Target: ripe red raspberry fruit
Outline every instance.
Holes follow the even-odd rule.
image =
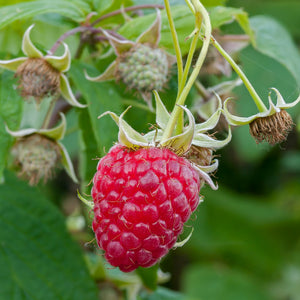
[[[133,151],[119,144],[111,148],[108,154],[99,161],[96,173],[93,180],[92,196],[94,201],[94,214],[93,227],[99,247],[105,251],[105,257],[111,265],[117,266],[124,272],[130,272],[140,266],[148,267],[153,265],[173,247],[186,222],[199,203],[199,192],[201,184],[198,173],[186,159],[178,156],[168,149],[152,147]]]

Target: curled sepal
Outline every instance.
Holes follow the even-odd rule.
[[[66,131],[66,119],[63,113],[60,113],[61,118],[62,120],[61,122],[58,126],[51,129],[42,129],[37,132],[41,134],[42,134],[50,138],[55,140],[59,140],[63,139],[64,136]]]
[[[27,57],[22,57],[18,58],[10,60],[0,60],[0,67],[13,71],[17,71],[18,67],[27,60]]]
[[[71,178],[75,183],[78,183],[78,180],[76,176],[72,162],[68,153],[66,149],[62,143],[58,142],[58,144],[60,148],[61,159],[61,163],[65,170]]]
[[[22,44],[22,50],[25,55],[30,58],[42,58],[43,56],[43,55],[34,45],[31,41],[30,36],[30,32],[34,26],[34,24],[28,28],[24,34]]]
[[[276,107],[280,108],[281,109],[287,109],[292,107],[296,105],[300,102],[300,96],[294,101],[290,103],[286,103],[283,98],[279,91],[275,88],[271,88],[271,90],[275,91],[277,98],[277,102]],[[271,97],[271,91],[269,94],[269,101]]]
[[[196,133],[205,132],[212,129],[216,126],[219,121],[220,116],[222,112],[222,101],[219,95],[215,93],[215,95],[218,101],[218,106],[216,110],[205,122],[198,124],[196,124],[195,129]]]
[[[161,145],[169,148],[173,151],[179,155],[180,155],[186,152],[190,149],[194,135],[195,129],[195,120],[192,114],[186,107],[182,106],[179,106],[187,113],[189,121],[188,127],[184,128],[184,129],[183,133],[179,134],[180,135],[173,136],[165,140]]]
[[[67,78],[64,74],[60,74],[60,86],[61,94],[70,105],[81,108],[84,108],[88,105],[84,105],[78,102],[75,97],[71,89],[69,82]]]
[[[265,111],[261,112],[258,113],[249,117],[239,117],[231,114],[228,110],[227,106],[230,99],[230,98],[227,99],[224,104],[224,115],[225,115],[228,122],[229,123],[236,126],[249,124],[255,120],[256,119],[260,118],[264,118],[275,114],[280,112],[282,110],[290,108],[296,105],[300,102],[300,96],[294,101],[291,103],[286,103],[282,96],[278,90],[274,88],[271,89],[276,92],[277,100],[276,106],[272,101],[271,96],[271,92],[270,92],[268,97],[269,103],[269,109]]]
[[[157,47],[160,39],[161,23],[161,15],[160,10],[156,9],[157,14],[156,18],[152,25],[137,38],[136,42],[139,43],[148,43],[156,47]]]
[[[181,247],[185,245],[189,240],[191,237],[194,230],[193,226],[191,229],[191,231],[187,237],[183,240],[179,242],[176,242],[173,247],[175,249],[179,247]]]
[[[97,118],[99,118],[103,117],[105,115],[109,114],[118,126],[119,128],[119,132],[118,137],[119,143],[129,148],[134,149],[138,148],[139,147],[145,147],[149,146],[149,142],[139,133],[135,130],[125,121],[123,119],[124,114],[127,112],[130,107],[128,107],[120,116],[120,117],[115,114],[115,113],[108,111],[102,114]]]
[[[170,115],[165,106],[161,100],[159,95],[157,91],[155,90],[153,91],[156,103],[156,122],[161,129],[165,129],[170,118]]]
[[[230,125],[228,128],[228,136],[223,140],[218,140],[211,137],[203,133],[196,133],[193,140],[193,145],[199,146],[199,147],[215,149],[219,149],[223,147],[228,144],[231,140],[232,136],[231,129]]]
[[[129,51],[135,44],[136,43],[125,39],[119,39],[109,34],[107,31],[103,30],[103,32],[108,39],[110,43],[114,49],[117,55],[121,55],[121,54]]]
[[[67,45],[68,44],[63,43],[65,50],[63,55],[61,56],[56,56],[48,55],[43,58],[53,67],[57,70],[61,72],[65,72],[69,70],[71,62],[71,56],[70,51]]]
[[[268,110],[263,112],[260,112],[256,114],[249,117],[242,117],[236,116],[232,114],[229,112],[227,107],[228,103],[231,98],[228,98],[224,103],[224,114],[229,124],[237,126],[246,125],[250,123],[254,120],[258,118],[266,117],[274,114],[280,111],[280,109],[275,106],[270,98],[269,97],[269,102],[270,106]]]
[[[211,173],[215,171],[216,171],[219,165],[219,161],[216,159],[217,160],[213,160],[211,165],[205,166],[204,166],[197,165],[197,167],[206,173]]]
[[[117,62],[115,61],[113,62],[112,62],[104,72],[98,76],[94,77],[92,77],[87,74],[86,69],[84,72],[86,79],[90,81],[100,82],[103,81],[116,79],[115,78],[117,66]]]
[[[193,166],[197,172],[198,172],[200,177],[214,190],[217,190],[218,188],[218,186],[214,184],[214,183],[208,174],[199,167],[200,166],[194,165]]]
[[[94,208],[94,204],[93,202],[86,199],[80,194],[78,190],[77,191],[77,195],[80,200],[86,205],[92,209]]]
[[[49,129],[40,129],[40,130],[33,128],[22,129],[18,131],[11,131],[6,125],[6,131],[12,136],[18,138],[30,135],[36,133],[43,135],[49,138],[58,141],[56,140],[61,140],[64,136],[66,128],[66,119],[64,115],[65,114],[60,113],[61,118],[62,120],[60,124],[56,127]]]

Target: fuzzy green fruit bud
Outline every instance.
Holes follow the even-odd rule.
[[[16,165],[20,167],[19,176],[24,178],[29,181],[29,185],[35,185],[43,178],[45,183],[49,177],[51,179],[52,174],[60,159],[61,158],[59,146],[53,141],[45,137],[38,134],[32,134],[34,135],[27,136],[21,139],[15,144],[13,149],[13,153],[15,157],[15,161]]]
[[[120,59],[117,72],[117,78],[125,83],[129,88],[138,90],[143,93],[147,93],[153,90],[161,90],[168,79],[168,72],[169,66],[167,57],[166,53],[162,50],[158,48],[154,49],[144,44],[136,44],[130,51],[123,54],[119,59]]]

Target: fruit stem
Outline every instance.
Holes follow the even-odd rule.
[[[56,102],[57,98],[56,96],[55,98],[51,99],[51,101],[48,108],[45,118],[42,125],[41,129],[47,129],[49,125]]]
[[[195,30],[194,32],[195,36],[199,36],[199,33],[201,28],[202,18],[205,25],[204,31],[203,44],[198,58],[194,68],[185,86],[179,96],[177,100],[165,130],[162,137],[161,142],[162,143],[172,136],[172,134],[178,120],[179,115],[182,110],[179,105],[184,105],[185,101],[190,90],[198,76],[199,72],[201,68],[207,53],[210,42],[211,36],[211,24],[210,19],[208,13],[202,4],[199,0],[191,0],[194,7],[193,13],[195,14]]]
[[[219,52],[228,62],[232,67],[241,79],[245,85],[250,94],[254,101],[257,107],[260,112],[264,112],[268,110],[261,99],[252,85],[246,76],[241,69],[230,56],[221,46],[212,36],[211,38],[212,44]]]
[[[174,48],[176,56],[178,72],[178,86],[179,86],[182,80],[183,72],[183,65],[181,51],[180,47],[176,30],[173,19],[171,14],[171,10],[170,5],[168,0],[164,0],[165,8],[168,19],[169,25],[170,28],[173,41]]]

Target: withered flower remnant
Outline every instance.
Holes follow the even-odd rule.
[[[34,25],[31,25],[24,34],[22,42],[22,50],[26,57],[21,57],[10,60],[0,60],[0,67],[16,72],[16,75],[19,79],[19,84],[18,88],[20,91],[22,96],[26,99],[34,98],[38,104],[46,97],[51,96],[55,97],[61,94],[70,105],[82,108],[86,106],[81,104],[76,99],[72,92],[68,79],[64,73],[70,69],[71,57],[68,46],[64,43],[65,52],[62,56],[44,55],[32,44],[30,37],[30,33]]]
[[[250,133],[258,143],[265,141],[272,145],[283,142],[286,138],[289,132],[291,131],[294,124],[291,117],[285,110],[292,107],[296,105],[300,102],[300,96],[294,101],[290,103],[286,103],[282,96],[278,90],[274,88],[271,89],[276,92],[277,99],[277,103],[275,106],[273,103],[269,92],[269,109],[258,113],[249,117],[239,117],[231,114],[228,110],[228,98],[224,104],[224,113],[226,117],[229,124],[237,126],[249,124],[250,128]]]

